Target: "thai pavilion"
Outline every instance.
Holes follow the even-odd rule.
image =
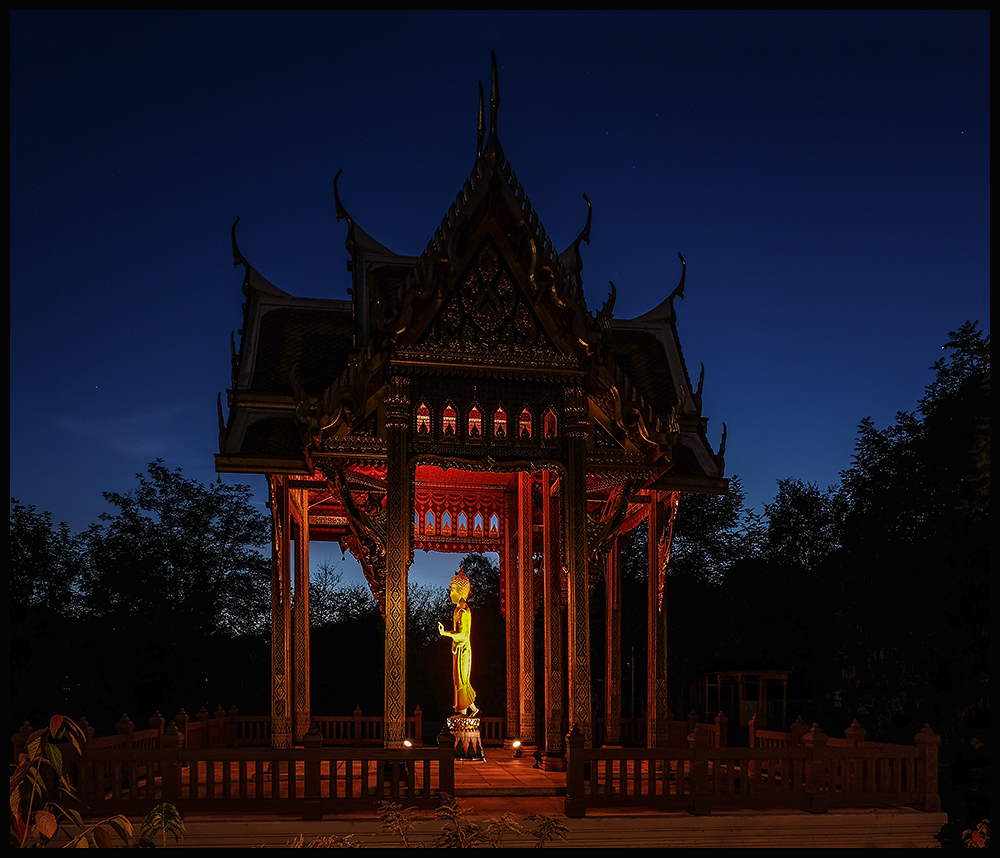
[[[299,741],[310,725],[308,548],[311,540],[336,541],[357,558],[385,618],[384,735],[388,747],[404,741],[407,574],[416,550],[499,553],[506,629],[507,698],[506,735],[538,747],[548,768],[562,767],[565,721],[592,737],[592,695],[589,617],[591,592],[603,577],[607,592],[606,742],[620,744],[621,686],[618,539],[646,519],[649,523],[647,740],[650,746],[666,744],[666,573],[674,516],[685,492],[724,493],[723,450],[712,451],[701,411],[702,381],[693,389],[676,330],[674,300],[684,295],[683,259],[679,285],[656,307],[633,320],[614,319],[615,287],[598,313],[588,312],[583,293],[581,245],[589,240],[590,214],[580,236],[561,253],[555,249],[504,154],[497,132],[499,96],[494,60],[487,134],[481,88],[477,158],[471,173],[420,256],[400,256],[375,240],[350,217],[335,188],[338,219],[347,221],[347,248],[353,281],[349,300],[297,297],[269,283],[240,253],[233,224],[234,261],[245,268],[243,318],[238,351],[234,343],[227,419],[220,404],[219,472],[266,475],[273,523],[272,745],[285,748]],[[534,617],[542,611],[544,673],[535,675]]]

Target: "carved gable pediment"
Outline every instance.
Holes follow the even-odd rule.
[[[465,353],[507,350],[513,360],[521,350],[558,352],[535,310],[492,236],[487,235],[481,241],[444,300],[438,312],[427,327],[419,341],[421,347],[440,347]]]
[[[588,351],[576,329],[587,314],[581,295],[563,301],[567,274],[508,164],[482,155],[468,181],[399,297],[393,320],[395,355],[404,359],[481,360],[491,365],[546,365],[577,369]]]

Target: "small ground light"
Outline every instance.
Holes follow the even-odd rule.
[[[521,744],[522,744],[520,740],[515,740],[512,745],[514,749],[514,758],[521,758],[522,754],[521,749]]]

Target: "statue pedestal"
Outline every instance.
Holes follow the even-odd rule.
[[[481,742],[479,717],[475,717],[463,715],[454,715],[447,718],[447,727],[455,739],[454,752],[456,761],[473,762],[484,762],[485,758]]]

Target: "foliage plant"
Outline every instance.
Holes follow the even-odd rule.
[[[511,813],[504,813],[500,817],[487,819],[485,823],[487,843],[494,848],[504,848],[504,835],[508,832],[520,835],[524,829]]]
[[[543,848],[546,843],[550,843],[557,839],[566,840],[570,829],[559,820],[550,816],[530,813],[526,819],[537,823],[536,827],[529,832],[538,841],[535,848]]]
[[[437,818],[443,822],[441,833],[433,844],[435,848],[476,848],[485,841],[485,832],[483,826],[465,818],[468,811],[467,807],[463,805],[453,796],[441,793],[442,803],[436,813]]]
[[[379,801],[377,807],[377,815],[380,821],[380,833],[393,833],[399,836],[404,848],[409,848],[408,835],[415,825],[414,808],[404,808],[395,802]]]
[[[962,836],[963,846],[967,848],[989,848],[990,841],[989,834],[989,819],[984,819],[977,825],[971,829],[964,831]]]
[[[441,832],[432,845],[436,848],[505,848],[504,836],[511,833],[518,835],[524,833],[524,828],[511,813],[505,813],[498,817],[476,822],[466,819],[469,809],[454,797],[442,792],[442,803],[436,812],[436,817],[443,822]],[[398,835],[404,848],[410,848],[409,835],[415,826],[414,808],[404,808],[398,804],[383,801],[378,803],[376,812],[381,824],[379,833],[394,833]],[[532,813],[525,820],[538,823],[530,833],[538,841],[535,847],[540,848],[558,838],[565,840],[569,830],[563,823],[552,817]]]
[[[180,813],[175,806],[169,803],[161,803],[152,809],[145,817],[141,826],[139,838],[140,844],[148,844],[152,845],[157,834],[161,835],[163,848],[167,846],[167,833],[173,835],[175,842],[179,842],[183,839],[185,832],[185,827]]]
[[[117,815],[85,827],[77,809],[64,806],[64,802],[77,800],[76,793],[64,771],[63,753],[60,744],[68,744],[77,753],[81,752],[84,739],[83,731],[70,719],[57,715],[51,718],[48,727],[31,733],[26,743],[25,750],[11,767],[10,784],[10,847],[17,848],[45,846],[66,822],[70,823],[79,831],[70,837],[69,847],[108,847],[114,845],[129,845],[133,827],[125,816]]]
[[[309,839],[306,839],[304,835],[300,835],[295,838],[284,845],[284,848],[360,848],[360,844],[354,841],[354,835],[335,835],[321,836]]]

